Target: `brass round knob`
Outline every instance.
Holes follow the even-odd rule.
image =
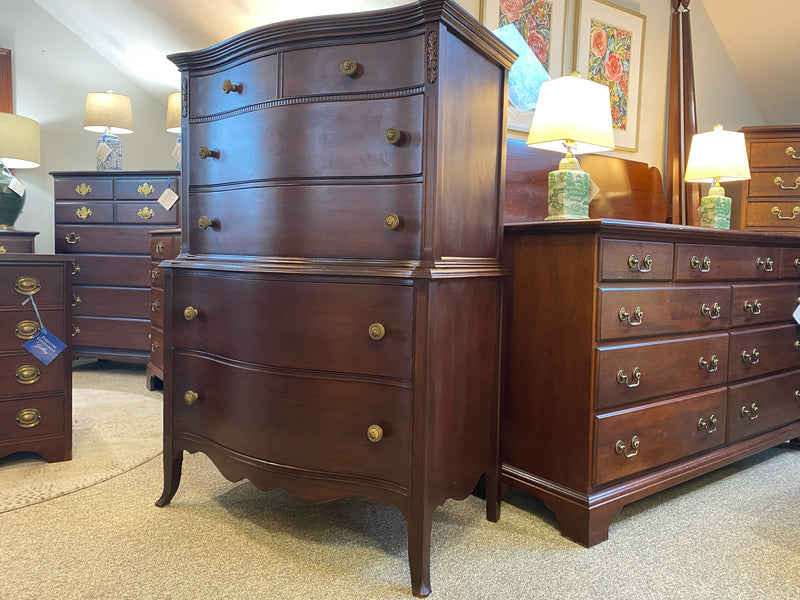
[[[373,424],[368,427],[367,432],[367,437],[370,442],[375,443],[380,442],[383,437],[383,430],[378,424]]]
[[[400,130],[394,127],[391,127],[385,131],[385,141],[392,145],[397,145],[401,140],[402,136]]]
[[[190,321],[197,317],[199,313],[197,309],[191,306],[186,306],[183,312],[184,318],[188,321]]]
[[[390,213],[385,216],[383,220],[383,224],[385,228],[391,230],[395,230],[399,227],[400,223],[400,219],[398,215],[394,213]]]
[[[28,409],[23,409],[17,413],[15,419],[18,426],[24,428],[30,428],[39,424],[42,420],[42,415],[39,410],[32,408],[26,408]]]
[[[233,84],[229,79],[225,79],[222,84],[222,89],[223,93],[228,94],[234,92],[241,93],[242,89],[242,84]]]
[[[198,393],[192,390],[187,390],[184,394],[183,398],[187,405],[191,405],[199,399]]]
[[[357,71],[358,67],[358,63],[352,59],[346,58],[340,65],[340,70],[343,74],[351,77],[355,75]]]
[[[198,155],[201,159],[205,159],[209,157],[215,158],[219,158],[219,151],[210,150],[206,145],[199,146]]]
[[[385,335],[385,330],[384,326],[380,323],[371,323],[368,329],[369,335],[373,340],[378,340],[382,339]]]
[[[198,220],[198,227],[203,230],[205,230],[211,226],[213,229],[214,221],[207,216],[203,215]]]

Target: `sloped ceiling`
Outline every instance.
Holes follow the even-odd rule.
[[[408,0],[306,0],[302,2],[279,2],[275,0],[69,0],[34,0],[42,7],[99,53],[126,72],[143,88],[160,100],[179,88],[179,78],[175,66],[164,57],[170,53],[207,47],[248,29],[268,23],[307,16],[384,8],[403,4]],[[800,14],[800,0],[763,0],[755,4],[751,0],[693,0],[703,4],[731,58],[767,124],[800,123],[800,35],[797,31],[797,18]]]

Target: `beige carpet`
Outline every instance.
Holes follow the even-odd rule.
[[[73,460],[49,463],[34,453],[19,453],[0,459],[0,513],[59,497],[109,479],[138,466],[160,454],[162,445],[162,402],[151,397],[128,393],[89,389],[73,389]]]

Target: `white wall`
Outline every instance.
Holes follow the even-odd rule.
[[[17,224],[17,229],[41,231],[36,243],[37,252],[53,252],[53,186],[49,171],[95,169],[94,147],[96,135],[82,130],[81,124],[86,92],[111,89],[132,97],[135,134],[122,136],[125,169],[171,169],[175,166],[170,156],[176,136],[164,132],[166,99],[152,97],[103,57],[88,46],[32,1],[0,0],[0,10],[6,17],[0,24],[0,47],[12,49],[15,112],[39,121],[41,128],[42,165],[37,169],[16,172],[27,187],[28,200],[24,211]],[[694,0],[690,3],[695,74],[698,129],[705,132],[719,122],[732,131],[744,125],[763,125],[763,120],[744,86],[704,8],[702,0]],[[646,26],[642,76],[638,152],[613,154],[657,166],[663,173],[671,11],[669,0],[616,0],[619,5],[646,15]],[[479,19],[481,0],[461,0],[461,5]],[[568,30],[573,38],[576,0],[568,0]],[[374,6],[384,8],[389,4],[401,4],[404,0],[372,0]],[[572,48],[568,48],[565,63],[570,71],[573,63]],[[352,10],[364,10],[366,0],[350,0],[359,3]],[[136,25],[131,23],[130,36],[136,36]],[[220,10],[232,0],[220,0]],[[176,92],[179,78],[176,70]]]

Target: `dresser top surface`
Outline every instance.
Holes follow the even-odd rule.
[[[180,171],[172,170],[130,170],[108,171],[98,171],[52,171],[48,173],[56,179],[75,178],[109,179],[133,177],[176,177],[180,176]]]

